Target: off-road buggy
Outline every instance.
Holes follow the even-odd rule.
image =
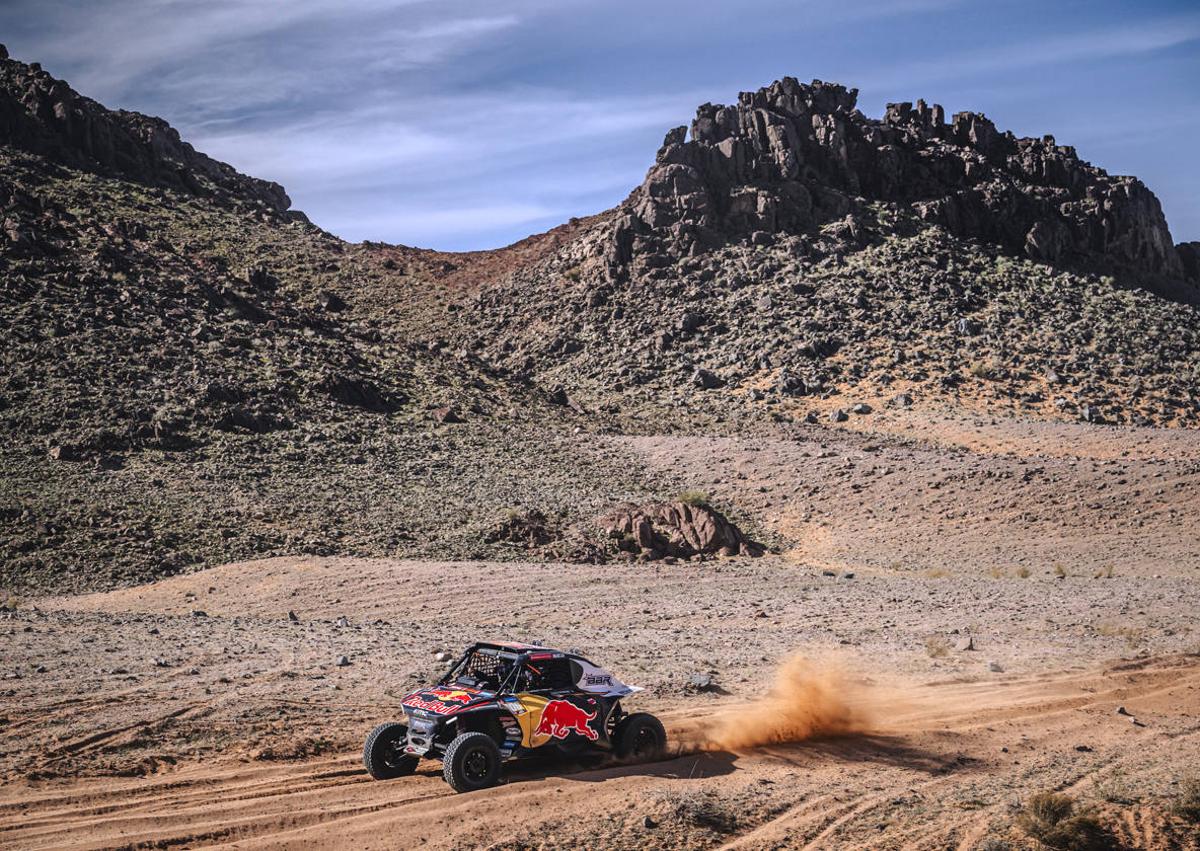
[[[458,792],[478,790],[498,783],[504,760],[547,754],[575,757],[607,753],[622,759],[650,759],[664,751],[667,738],[662,723],[652,715],[641,713],[625,714],[619,700],[641,689],[621,683],[615,676],[577,654],[528,644],[482,642],[471,645],[435,686],[417,690],[402,699],[407,721],[379,724],[366,739],[363,757],[367,772],[377,781],[412,774],[421,758],[442,759],[444,779]]]

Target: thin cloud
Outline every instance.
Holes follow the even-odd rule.
[[[1113,151],[1115,122],[1092,120],[1099,110],[1111,109],[1112,91],[1147,91],[1144,113],[1195,114],[1193,44],[1200,40],[1200,17],[1175,0],[1148,0],[1136,10],[1104,8],[1088,18],[1032,0],[1013,0],[1000,10],[961,0],[748,0],[697,11],[691,0],[507,0],[502,4],[480,0],[101,0],[2,0],[0,30],[14,55],[43,65],[105,105],[162,115],[199,149],[254,175],[280,181],[315,222],[343,236],[461,248],[502,244],[572,215],[588,214],[616,203],[642,178],[665,129],[687,123],[702,101],[724,102],[780,76],[817,77],[859,87],[866,105],[923,94],[962,109],[1004,108],[1004,126],[1054,132],[1084,150]],[[1187,133],[1177,132],[1122,146],[1121,168],[1146,176],[1192,167]],[[1171,221],[1196,222],[1185,179],[1158,180]],[[1067,93],[1039,68],[1071,71]]]
[[[1200,15],[1148,21],[1138,24],[1021,41],[998,47],[979,47],[966,52],[941,58],[937,61],[902,64],[889,69],[886,74],[861,80],[863,86],[895,87],[897,82],[910,85],[998,72],[1011,72],[1058,64],[1068,64],[1152,53],[1200,40]]]

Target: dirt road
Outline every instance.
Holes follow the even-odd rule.
[[[1012,823],[1014,808],[1041,789],[1064,789],[1098,811],[1131,848],[1196,848],[1196,836],[1167,810],[1200,755],[1200,667],[1192,612],[1200,609],[1195,584],[1183,578],[935,578],[919,576],[826,577],[779,559],[652,567],[278,559],[223,568],[107,594],[47,600],[0,623],[6,645],[0,795],[0,846],[16,848],[188,847],[653,847],[974,848],[989,835],[1021,840]],[[396,713],[400,694],[438,671],[431,652],[483,635],[527,636],[537,628],[548,641],[582,647],[646,690],[637,706],[661,713],[676,741],[692,742],[686,753],[649,766],[521,768],[496,790],[452,796],[432,763],[414,777],[380,784],[366,779],[355,751],[368,728]],[[782,661],[799,650],[846,686],[845,700],[867,720],[854,735],[696,752],[697,738],[762,702]],[[697,693],[686,684],[690,671],[710,672],[725,693]],[[953,649],[969,635],[976,650]]]

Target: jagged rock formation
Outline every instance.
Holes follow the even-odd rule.
[[[940,105],[891,103],[881,121],[867,118],[855,107],[857,90],[817,81],[805,86],[790,76],[756,92],[742,93],[736,106],[705,104],[698,109],[689,140],[685,126],[670,130],[648,175],[623,206],[608,257],[616,267],[652,268],[671,256],[691,255],[742,238],[763,243],[776,234],[797,234],[845,217],[852,236],[865,241],[871,218],[862,215],[862,203],[875,201],[906,205],[927,222],[937,224],[956,236],[982,239],[1037,260],[1126,269],[1145,274],[1180,278],[1185,270],[1156,197],[1135,177],[1115,177],[1079,159],[1073,147],[1057,144],[1051,135],[1035,140],[1000,131],[982,114],[961,111],[948,122]]]
[[[242,175],[230,166],[207,157],[182,140],[177,131],[161,119],[127,111],[112,111],[74,91],[68,84],[49,75],[38,63],[26,64],[9,58],[5,47],[0,44],[0,143],[71,167],[111,175],[146,184],[183,190],[195,195],[224,192],[255,201],[277,212],[287,211],[291,203],[282,185]]]
[[[704,555],[747,556],[755,557],[763,555],[764,547],[748,538],[721,513],[706,505],[696,505],[680,501],[623,506],[598,520],[599,524],[617,543],[620,551],[648,560],[667,558],[687,559]]]

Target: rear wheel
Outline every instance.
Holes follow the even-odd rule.
[[[485,732],[467,732],[458,736],[446,747],[443,758],[443,774],[446,781],[457,793],[474,791],[495,785],[499,780],[501,765],[501,755],[495,740]]]
[[[364,745],[363,758],[364,766],[371,777],[377,780],[390,779],[414,773],[420,757],[403,753],[402,749],[407,739],[407,726],[401,723],[385,723],[379,725],[369,734]]]
[[[648,760],[657,758],[665,752],[667,742],[665,729],[660,721],[652,715],[645,713],[634,713],[624,718],[617,726],[615,733],[615,753],[621,759]]]

